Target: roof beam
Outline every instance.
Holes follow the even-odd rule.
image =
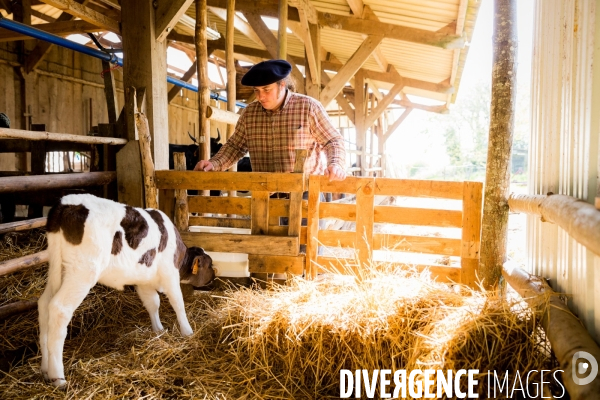
[[[387,72],[380,72],[365,70],[365,78],[377,81],[387,82],[395,84],[402,83],[406,86],[438,93],[442,93],[446,94],[454,92],[453,86],[449,85],[446,79],[441,83],[434,83],[410,78],[402,77],[394,68]]]
[[[318,24],[318,13],[316,9],[312,5],[309,0],[288,0],[289,4],[290,5],[298,9],[299,13],[304,13],[308,21],[312,24]]]
[[[299,9],[299,13],[301,22],[301,27],[305,41],[304,43],[307,57],[308,68],[310,68],[310,76],[312,84],[317,84],[319,81],[319,68],[315,54],[315,50],[313,45],[313,41],[311,37],[309,24],[309,20],[304,10]]]
[[[367,128],[373,125],[375,121],[385,110],[394,100],[395,96],[401,91],[404,86],[404,83],[396,83],[377,105],[375,109],[373,109],[371,113],[365,117],[365,127]]]
[[[383,142],[385,143],[408,116],[411,112],[414,109],[410,107],[407,107],[401,115],[394,122],[391,126],[389,126],[383,137]]]
[[[197,65],[195,61],[188,70],[181,78],[182,81],[187,82],[188,82],[193,78],[197,71]],[[178,93],[183,89],[179,87],[174,85],[173,86],[169,91],[168,94],[168,103],[172,103],[171,102],[178,94]]]
[[[401,100],[395,99],[391,103],[406,108],[412,108],[432,112],[443,114],[447,114],[449,111],[446,104],[438,105],[425,105],[417,103],[411,102],[405,95]],[[353,104],[355,104],[355,90],[352,88],[345,88],[343,92],[346,98]]]
[[[60,36],[65,36],[71,34],[86,32],[96,32],[104,30],[88,22],[79,20],[73,21],[63,21],[65,20],[56,22],[43,24],[39,24],[32,26],[38,29]],[[6,42],[20,40],[32,40],[35,38],[8,30],[2,29],[0,32],[0,42]]]
[[[244,16],[248,21],[250,25],[260,38],[272,58],[277,58],[277,48],[278,50],[277,40],[273,34],[266,25],[258,13],[250,12],[244,12]],[[304,85],[303,84],[304,77],[298,69],[297,66],[292,58],[288,56],[287,60],[292,66],[292,75],[295,81],[297,90],[300,92]]]
[[[194,0],[170,0],[168,1],[164,0],[160,2],[155,14],[155,28],[156,40],[162,43],[169,33]]]
[[[386,38],[434,46],[446,49],[452,49],[464,47],[465,42],[462,36],[413,28],[367,19],[362,19],[350,16],[345,16],[328,13],[319,13],[319,23],[324,26],[334,29],[340,29],[370,35],[382,35]]]
[[[360,68],[381,42],[383,40],[383,36],[370,35],[363,42],[347,62],[331,80],[323,90],[321,94],[321,102],[325,108],[339,93],[350,79]]]
[[[346,0],[352,12],[356,17],[360,18],[364,17],[363,16],[364,5],[363,0]]]
[[[92,24],[115,33],[120,34],[120,27],[118,22],[109,18],[98,12],[73,0],[40,0],[43,2],[65,12]]]
[[[240,32],[248,38],[258,44],[262,46],[262,42],[258,36],[249,24],[237,15],[235,15],[234,20],[234,27]],[[226,22],[227,20],[227,11],[223,9],[215,7],[207,7],[211,12],[221,19]]]

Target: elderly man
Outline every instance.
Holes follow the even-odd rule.
[[[285,83],[293,67],[285,60],[269,60],[254,65],[242,78],[241,83],[246,86],[252,86],[257,99],[246,107],[237,122],[233,136],[224,144],[220,151],[209,160],[201,160],[194,168],[198,171],[224,171],[249,152],[253,172],[292,172],[295,160],[295,149],[307,149],[309,154],[304,171],[310,174],[325,174],[332,181],[345,179],[345,154],[343,137],[334,127],[321,103],[313,98],[292,92]]]

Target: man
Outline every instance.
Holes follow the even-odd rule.
[[[312,174],[324,174],[332,181],[345,180],[345,153],[343,137],[334,127],[325,110],[319,101],[307,96],[295,93],[288,89],[286,81],[293,68],[286,60],[269,60],[254,65],[242,78],[241,83],[246,86],[252,86],[257,100],[246,107],[239,118],[233,135],[211,159],[199,161],[193,170],[200,171],[224,171],[249,152],[253,172],[292,172],[295,160],[294,149],[307,149],[309,154],[305,166],[305,172]]]

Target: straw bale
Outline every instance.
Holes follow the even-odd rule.
[[[195,335],[183,339],[179,334],[175,315],[165,297],[161,296],[160,317],[167,330],[159,335],[151,331],[149,317],[132,287],[120,292],[101,286],[95,287],[77,310],[70,325],[64,351],[65,370],[68,386],[64,392],[43,383],[39,368],[37,311],[28,312],[0,322],[0,394],[10,399],[53,398],[236,399],[316,399],[339,398],[339,369],[412,369],[429,365],[433,368],[528,369],[547,368],[549,360],[545,339],[538,327],[538,318],[520,303],[489,293],[474,292],[464,286],[436,283],[425,273],[408,272],[379,266],[370,268],[359,277],[322,276],[314,282],[295,277],[288,286],[277,286],[270,290],[233,288],[220,292],[195,292],[185,307]],[[0,300],[4,303],[39,295],[45,286],[44,266],[0,278]]]

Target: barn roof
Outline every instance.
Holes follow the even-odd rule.
[[[472,36],[480,2],[476,0],[288,0],[289,7],[287,52],[301,69],[308,63],[305,57],[305,26],[303,18],[320,25],[320,40],[322,67],[331,79],[362,47],[369,47],[367,42],[370,37],[376,48],[360,68],[368,73],[367,77],[371,89],[390,90],[399,80],[403,80],[402,93],[417,96],[443,104],[455,101],[468,51],[468,43]],[[271,24],[271,31],[277,37],[276,22],[267,20],[278,16],[278,0],[260,0],[246,1],[238,0],[236,4],[235,43],[236,59],[252,62],[267,58],[273,58],[252,25],[248,23],[248,14],[259,14]],[[192,60],[194,56],[193,37],[196,11],[194,1],[179,0],[179,3],[191,3],[168,36],[170,46],[185,52]],[[208,0],[209,26],[220,34],[221,39],[208,41],[213,50],[213,62],[224,56],[225,16],[226,0]],[[60,5],[65,0],[33,0],[32,25],[56,23],[61,14]],[[117,0],[90,0],[84,3],[87,8],[115,21],[120,21],[120,7]],[[180,77],[186,70],[179,65],[170,65],[170,70]],[[86,31],[109,32],[99,26],[92,26]],[[12,17],[6,11],[2,10],[4,16]],[[100,40],[105,46],[112,43]],[[74,32],[64,32],[63,36]]]

